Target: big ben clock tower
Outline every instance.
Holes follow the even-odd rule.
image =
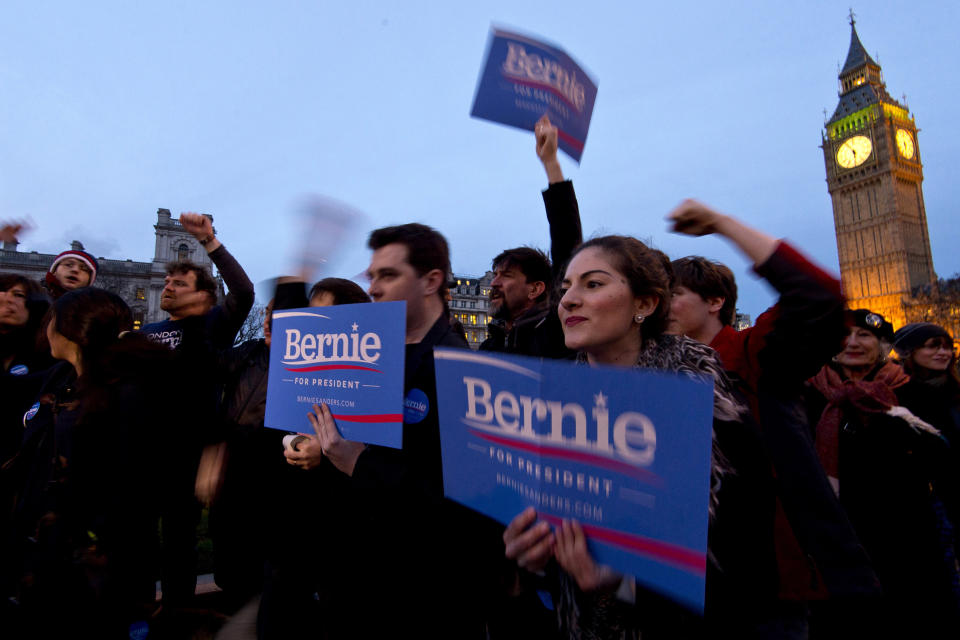
[[[851,40],[847,57],[839,75],[839,102],[822,135],[827,184],[832,200],[842,284],[851,308],[868,308],[884,315],[898,328],[905,323],[905,305],[915,287],[935,280],[921,184],[923,177],[916,125],[906,106],[893,99],[887,92],[880,67],[866,52],[856,32],[854,15],[850,12]]]

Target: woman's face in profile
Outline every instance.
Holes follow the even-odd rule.
[[[949,339],[942,337],[935,337],[928,340],[914,351],[911,356],[914,365],[934,371],[945,371],[949,366],[953,358],[953,345]]]
[[[562,284],[563,294],[558,310],[565,336],[566,346],[571,349],[592,352],[616,349],[621,343],[626,348],[631,341],[635,343],[639,338],[638,328],[634,321],[638,304],[626,278],[614,265],[606,251],[596,247],[590,247],[577,253],[568,265]]]

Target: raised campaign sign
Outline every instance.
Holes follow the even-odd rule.
[[[341,436],[348,440],[400,448],[402,441],[405,340],[405,302],[383,302],[285,310],[273,312],[265,426],[282,430],[313,433],[307,415],[315,404],[327,403],[337,423]]]
[[[558,146],[579,163],[585,144],[597,92],[597,85],[577,63],[561,49],[530,37],[494,28],[491,34],[485,61],[475,95],[471,116],[533,131],[537,121],[546,113],[558,130]]]
[[[585,530],[594,559],[693,608],[702,609],[704,603],[714,383],[665,372],[585,366],[572,363],[437,348],[435,356],[445,495],[506,524],[528,506],[536,507],[539,517],[557,526],[563,519],[576,519]]]

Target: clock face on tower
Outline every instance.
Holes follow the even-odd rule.
[[[836,155],[837,163],[844,168],[852,168],[863,164],[868,158],[872,151],[872,144],[869,138],[863,135],[859,135],[847,139],[839,148]]]
[[[895,136],[896,143],[901,156],[908,160],[913,158],[915,149],[914,148],[913,138],[909,132],[903,129],[897,129]]]

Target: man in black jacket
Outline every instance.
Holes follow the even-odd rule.
[[[578,205],[571,181],[565,180],[557,158],[558,131],[545,115],[536,125],[536,150],[549,179],[549,187],[542,193],[550,227],[552,264],[543,252],[525,246],[502,251],[492,262],[493,277],[490,290],[490,310],[494,320],[488,324],[488,338],[480,345],[480,350],[553,358],[570,358],[574,354],[565,347],[563,334],[556,310],[558,301],[553,294],[557,277],[575,247],[583,241]]]
[[[369,292],[375,302],[406,301],[405,402],[402,449],[394,449],[343,440],[327,407],[316,407],[311,419],[326,456],[339,471],[349,477],[365,524],[348,548],[324,548],[319,551],[334,561],[340,554],[350,558],[352,595],[347,610],[331,611],[325,626],[331,636],[372,637],[485,637],[484,599],[495,590],[488,579],[503,551],[499,541],[501,527],[444,498],[433,352],[435,346],[467,348],[466,342],[450,325],[444,297],[450,271],[447,242],[436,230],[417,223],[374,230],[367,243],[374,252],[367,273],[371,282]]]
[[[167,320],[146,325],[141,330],[154,341],[166,344],[176,351],[183,377],[176,383],[184,390],[190,390],[192,396],[181,398],[183,422],[169,427],[178,430],[176,436],[166,439],[177,444],[161,454],[169,463],[164,485],[162,592],[164,603],[176,607],[187,606],[195,591],[197,562],[196,529],[201,510],[194,497],[194,484],[202,446],[212,439],[221,384],[218,354],[231,347],[253,303],[255,289],[243,269],[215,236],[211,217],[185,212],[179,220],[184,229],[191,233],[204,248],[220,272],[229,291],[222,304],[216,305],[216,282],[205,267],[186,262],[170,263],[161,299],[161,307],[171,315]]]

